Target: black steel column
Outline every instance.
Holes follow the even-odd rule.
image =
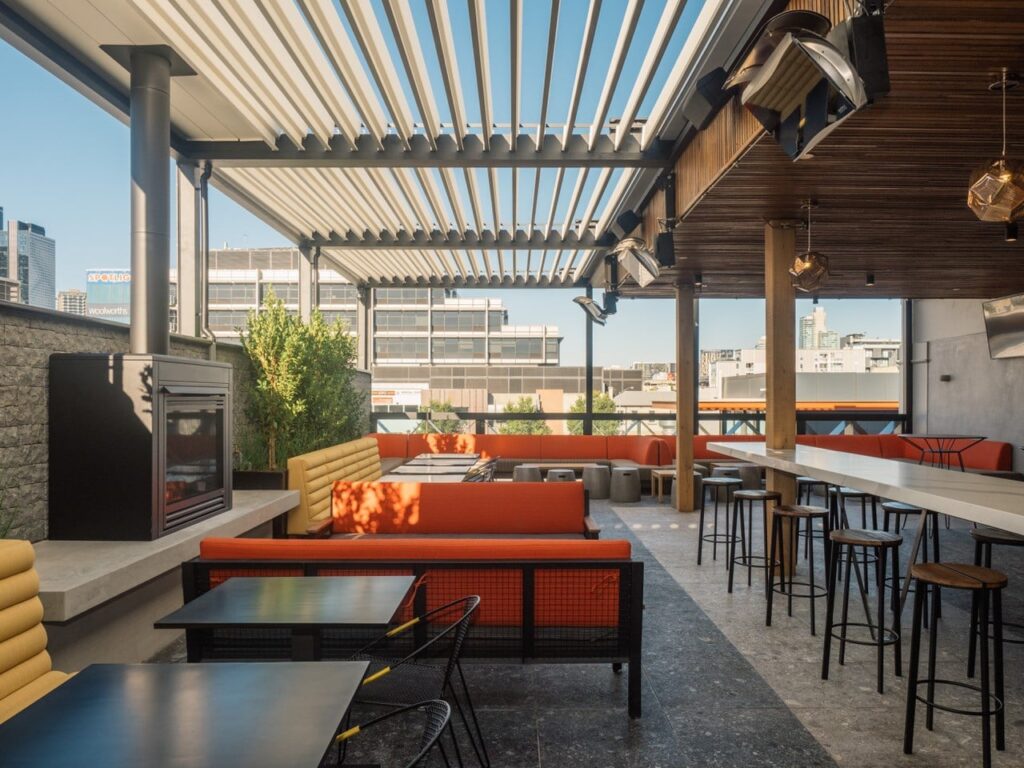
[[[170,144],[170,92],[171,63],[168,58],[148,50],[134,50],[130,56],[131,218],[131,307],[130,352],[140,354],[167,354],[169,350],[170,178],[169,156]]]
[[[903,374],[903,409],[905,417],[903,431],[910,433],[915,431],[913,419],[914,409],[914,370],[913,366],[914,338],[913,299],[904,299],[903,303],[902,346],[901,352],[902,356],[901,363]]]
[[[585,412],[583,420],[583,435],[593,435],[593,421],[594,403],[593,399],[594,387],[593,372],[593,320],[588,312],[586,319],[585,342]],[[586,297],[593,299],[593,287],[589,283],[586,287]]]
[[[693,425],[694,435],[700,434],[699,388],[700,380],[700,329],[699,298],[695,296],[693,300],[694,310],[694,321],[693,332],[694,336],[693,349],[694,360],[693,373],[694,396],[693,403],[693,410],[694,418]]]

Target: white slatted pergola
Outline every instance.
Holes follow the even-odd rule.
[[[171,83],[171,147],[180,164],[209,168],[210,182],[299,245],[360,285],[563,286],[586,284],[616,235],[615,217],[647,199],[707,109],[696,89],[698,78],[727,63],[772,3],[749,0],[583,0],[525,3],[520,0],[51,0],[0,0],[0,35],[124,120],[128,117],[128,71],[108,54],[109,46],[167,46],[196,73]],[[543,74],[525,80],[524,68]]]

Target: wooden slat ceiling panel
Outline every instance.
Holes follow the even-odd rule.
[[[889,8],[886,24],[892,91],[885,99],[851,118],[815,150],[813,160],[792,164],[770,137],[762,136],[694,207],[676,231],[678,267],[663,275],[662,282],[671,282],[679,270],[702,272],[705,296],[763,296],[763,229],[765,220],[801,217],[800,203],[809,197],[817,199],[813,230],[814,247],[830,257],[833,273],[821,296],[986,297],[1024,291],[1024,243],[1006,244],[1001,226],[978,222],[965,204],[967,183],[973,167],[998,154],[1000,145],[1000,99],[987,90],[993,72],[1003,65],[1024,73],[1024,4],[1018,0],[899,0]],[[1010,93],[1008,111],[1011,156],[1024,157],[1024,86]],[[865,287],[866,273],[875,273],[876,287]]]

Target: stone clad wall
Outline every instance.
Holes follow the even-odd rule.
[[[56,352],[128,352],[129,329],[126,325],[0,302],[0,527],[3,523],[3,514],[13,514],[14,524],[7,536],[38,540],[46,537],[48,464],[48,397],[47,384],[49,355]],[[235,434],[245,428],[245,396],[249,365],[238,345],[217,344],[217,360],[233,363],[233,416]],[[171,355],[203,359],[209,356],[210,342],[189,337],[171,336]]]

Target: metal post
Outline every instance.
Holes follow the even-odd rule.
[[[593,435],[593,421],[594,403],[593,399],[594,385],[593,346],[593,319],[588,313],[586,319],[585,342],[585,411],[582,423],[584,435]],[[593,298],[593,287],[589,283],[586,287],[586,298]]]
[[[313,271],[311,247],[307,245],[301,245],[299,249],[300,255],[298,266],[298,283],[299,315],[302,322],[308,323],[311,319]]]
[[[901,368],[903,379],[903,397],[902,408],[904,415],[903,432],[914,432],[914,373],[913,366],[914,330],[913,299],[903,299],[903,308],[902,340],[901,351]]]
[[[202,282],[199,272],[201,261],[200,251],[201,229],[200,192],[200,171],[196,163],[189,162],[178,162],[176,175],[177,197],[177,303],[178,316],[177,331],[180,335],[199,336],[201,325],[200,313],[201,309],[200,287]]]
[[[700,372],[700,330],[699,307],[699,298],[694,295],[693,304],[693,315],[694,319],[693,330],[693,434],[699,434],[700,419],[699,402]]]
[[[371,289],[367,287],[357,287],[357,324],[356,328],[357,338],[357,367],[363,370],[370,370],[372,335],[370,323],[370,313]]]
[[[169,203],[170,93],[171,64],[167,58],[151,51],[136,50],[131,53],[130,99],[131,175],[131,307],[130,352],[137,354],[167,354],[169,350],[169,289],[170,207]]]
[[[320,306],[320,274],[321,250],[320,246],[316,246],[313,251],[312,256],[312,260],[311,303],[314,310],[318,310]]]

